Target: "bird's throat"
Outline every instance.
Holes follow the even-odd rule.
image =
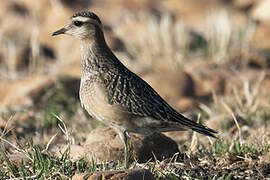
[[[100,72],[100,68],[106,64],[104,57],[106,53],[107,54],[110,51],[104,39],[104,37],[96,37],[96,39],[85,40],[81,42],[81,62],[82,76],[97,73],[95,72]]]

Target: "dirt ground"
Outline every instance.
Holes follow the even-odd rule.
[[[145,80],[170,104],[181,113],[195,121],[199,121],[211,128],[217,130],[219,139],[211,139],[192,132],[172,132],[157,135],[150,149],[143,150],[145,138],[133,134],[135,151],[132,170],[139,168],[151,178],[160,179],[262,179],[270,177],[269,129],[270,123],[270,19],[269,11],[270,5],[269,0],[169,0],[165,1],[159,0],[140,1],[136,0],[38,0],[3,0],[0,4],[0,128],[1,132],[0,179],[24,178],[37,179],[68,179],[73,177],[80,178],[87,173],[117,170],[123,170],[122,157],[123,146],[115,133],[90,117],[80,105],[78,94],[80,82],[80,42],[68,36],[52,37],[52,33],[62,27],[73,13],[86,9],[95,12],[102,21],[107,42],[118,58],[129,68]],[[152,152],[154,147],[157,157],[150,153],[139,163],[140,150]],[[164,147],[167,142],[169,147],[176,147],[175,151],[167,152]],[[165,142],[158,145],[158,141]]]

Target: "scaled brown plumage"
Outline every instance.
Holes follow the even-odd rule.
[[[63,28],[55,32],[53,35],[64,34],[68,34],[76,37],[81,40],[81,50],[82,58],[81,62],[82,72],[80,91],[80,98],[82,106],[86,109],[91,116],[101,121],[115,130],[116,130],[125,146],[125,160],[126,166],[128,166],[129,152],[128,140],[129,140],[128,132],[132,132],[144,134],[150,134],[154,132],[160,132],[184,130],[191,129],[202,134],[212,137],[217,137],[214,135],[216,131],[186,118],[175,110],[148,84],[142,79],[127,68],[120,62],[107,45],[104,36],[100,20],[94,13],[87,11],[83,11],[73,15],[67,25]]]

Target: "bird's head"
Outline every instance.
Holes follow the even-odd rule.
[[[52,34],[53,36],[61,34],[68,34],[77,38],[81,40],[92,39],[99,33],[102,32],[102,24],[98,16],[95,14],[89,11],[82,11],[75,14],[71,17],[70,18],[67,24],[62,28]]]

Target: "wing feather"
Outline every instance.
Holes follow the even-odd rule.
[[[217,132],[203,125],[190,120],[179,113],[170,106],[151,86],[138,76],[130,71],[125,71],[125,73],[110,74],[105,76],[104,80],[105,84],[105,88],[111,89],[106,92],[114,92],[108,94],[108,100],[111,105],[117,105],[121,107],[121,111],[137,116],[142,117],[149,117],[163,121],[165,125],[166,124],[170,123],[174,124],[180,128],[187,129],[191,129],[200,133],[204,134],[208,136],[215,137],[214,133],[218,133]]]

